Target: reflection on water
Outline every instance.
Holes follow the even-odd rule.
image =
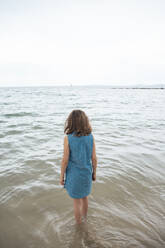
[[[165,248],[165,179],[165,154],[164,150],[165,140],[164,90],[120,90],[97,88],[73,87],[69,88],[59,87],[55,88],[7,88],[1,89],[0,105],[1,109],[0,124],[0,236],[0,248],[69,248],[73,247],[124,248]],[[92,191],[89,197],[89,206],[87,222],[83,222],[79,225],[75,224],[72,199],[68,196],[65,190],[59,183],[60,167],[63,145],[63,127],[65,119],[73,108],[81,108],[88,114],[92,124],[96,142],[98,159],[97,180],[93,184]]]

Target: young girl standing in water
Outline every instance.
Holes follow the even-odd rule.
[[[65,122],[64,131],[66,134],[64,138],[64,151],[61,166],[60,184],[63,185],[70,197],[73,198],[74,212],[75,218],[77,223],[80,224],[82,220],[82,217],[85,218],[87,217],[88,205],[88,195],[90,194],[92,186],[92,180],[95,181],[96,179],[96,172],[97,162],[95,142],[94,137],[92,133],[92,128],[90,124],[87,116],[84,111],[80,110],[73,110],[69,115]],[[63,179],[65,174],[65,180]]]

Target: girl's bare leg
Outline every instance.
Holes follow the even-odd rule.
[[[81,213],[84,218],[88,217],[87,216],[88,206],[88,197],[86,196],[87,197],[81,198],[81,205],[82,203],[81,207],[82,205]]]
[[[77,224],[80,224],[81,222],[81,199],[73,199],[74,203],[74,213]]]

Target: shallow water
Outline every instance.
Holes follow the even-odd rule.
[[[165,91],[160,89],[112,89],[104,87],[81,87],[40,87],[18,88],[0,88],[0,223],[0,248],[35,248],[96,247],[131,248],[135,247],[160,248],[165,247],[165,115],[164,107],[165,103]],[[98,160],[97,179],[93,184],[89,200],[88,220],[79,226],[75,224],[72,200],[67,194],[64,188],[59,184],[60,166],[63,149],[63,130],[64,122],[70,112],[77,108],[84,110],[88,115],[92,125],[96,143],[96,148]]]

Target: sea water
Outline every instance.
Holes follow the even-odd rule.
[[[68,247],[77,248],[81,247],[114,248],[161,248],[165,247],[165,91],[160,89],[112,89],[108,87],[66,86],[67,87],[14,87],[0,88],[0,248],[63,248]],[[96,152],[98,160],[97,178],[92,187],[92,191],[88,198],[89,204],[87,221],[79,225],[75,224],[73,208],[73,201],[67,194],[64,188],[59,183],[61,161],[63,153],[64,123],[68,115],[74,109],[80,109],[86,112],[92,125],[96,146]]]

